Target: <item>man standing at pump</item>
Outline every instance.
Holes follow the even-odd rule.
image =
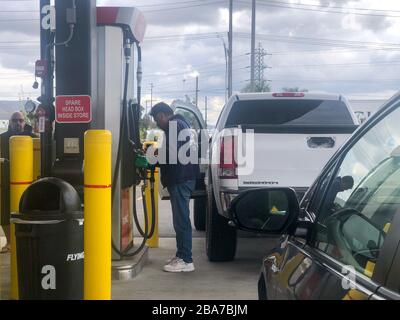
[[[195,270],[192,258],[192,228],[190,218],[190,210],[189,205],[191,194],[195,187],[195,182],[199,172],[199,168],[198,163],[191,162],[184,164],[179,156],[181,147],[188,143],[193,143],[188,135],[186,141],[180,141],[178,138],[180,133],[185,129],[189,133],[190,126],[183,116],[179,115],[175,115],[170,106],[162,102],[153,106],[150,113],[159,128],[165,132],[165,138],[163,143],[166,153],[166,163],[159,163],[162,184],[169,191],[173,218],[173,224],[176,235],[176,240],[177,250],[175,256],[168,260],[163,269],[167,272],[190,272]],[[170,134],[170,130],[177,130],[176,134]],[[176,141],[169,141],[172,136],[176,137]],[[171,158],[175,156],[175,159]]]
[[[9,159],[9,141],[12,136],[27,136],[36,137],[32,132],[32,127],[26,124],[23,114],[20,112],[14,112],[11,117],[9,123],[8,130],[0,135],[0,157],[6,160],[1,166],[1,210],[0,221],[6,237],[7,243],[1,250],[0,253],[8,253],[10,250],[10,188],[10,169],[8,161]]]

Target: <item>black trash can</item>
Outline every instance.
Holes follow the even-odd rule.
[[[40,300],[51,299],[58,299],[79,300],[83,299],[83,270],[84,266],[83,215],[80,198],[75,189],[65,181],[55,178],[43,178],[33,183],[22,195],[19,207],[20,213],[12,215],[12,221],[15,225],[16,235],[18,280],[19,298]]]

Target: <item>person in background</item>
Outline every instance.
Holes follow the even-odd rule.
[[[13,136],[19,135],[22,136],[27,136],[36,137],[32,132],[32,127],[26,124],[23,114],[20,112],[14,112],[11,117],[9,123],[8,130],[0,135],[0,158],[5,159],[1,166],[1,192],[0,223],[4,231],[7,243],[0,251],[0,253],[8,253],[10,250],[10,190],[9,186],[10,184],[9,151],[9,139]]]

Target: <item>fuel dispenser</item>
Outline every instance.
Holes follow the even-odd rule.
[[[143,14],[134,7],[96,7],[96,0],[56,0],[54,8],[50,6],[50,1],[41,0],[41,61],[35,64],[47,72],[35,72],[42,80],[42,96],[38,99],[41,103],[37,111],[41,136],[41,178],[52,177],[60,179],[71,185],[77,191],[84,207],[85,192],[84,173],[89,168],[84,168],[85,153],[84,134],[89,130],[107,130],[111,132],[112,174],[111,194],[112,206],[112,234],[111,238],[112,260],[118,262],[118,270],[122,270],[121,265],[132,266],[130,259],[142,252],[146,247],[146,241],[154,236],[156,216],[155,181],[155,168],[150,167],[144,154],[139,133],[142,69],[141,43],[144,37],[146,24]],[[140,225],[137,214],[136,189],[141,183],[144,214],[144,226]],[[133,220],[143,239],[139,246],[135,245],[133,239]],[[151,203],[151,224],[148,218],[146,201]],[[55,66],[56,98],[53,97],[53,74]],[[55,31],[51,20],[56,17]],[[50,21],[47,26],[45,21]]]
[[[147,170],[149,166],[140,141],[139,127],[142,71],[142,59],[140,43],[143,39],[145,24],[143,15],[136,8],[99,7],[97,12],[98,72],[98,112],[93,122],[113,132],[113,173],[113,187],[112,191],[113,207],[113,259],[118,260],[129,258],[139,253],[145,246],[146,240],[153,236],[155,227],[153,222],[150,227],[147,212],[145,190],[149,185],[151,190],[152,216],[151,221],[155,222],[154,187],[154,168],[150,168],[151,176],[147,179]],[[141,189],[144,212],[144,229],[140,225],[136,208],[136,187],[143,181]],[[138,248],[134,248],[132,230],[132,216],[138,230],[144,239]],[[136,81],[136,98],[133,91],[135,81],[133,64],[135,60],[133,46],[136,47],[137,62]],[[115,116],[115,109],[108,106],[120,106],[122,100],[122,107],[119,115]]]
[[[150,177],[150,181],[147,180],[147,170],[148,164],[142,150],[139,132],[142,68],[141,43],[144,37],[146,25],[143,14],[137,9],[132,7],[97,7],[96,12],[96,24],[95,33],[91,32],[92,51],[95,46],[98,52],[92,52],[91,63],[97,86],[97,103],[92,103],[91,108],[92,115],[89,123],[91,128],[111,130],[112,136],[112,173],[112,238],[113,260],[120,260],[132,257],[138,253],[144,248],[146,240],[152,237],[154,230],[154,224],[148,225],[146,206],[144,206],[144,213],[145,226],[141,228],[137,217],[136,202],[136,186],[143,182],[142,188],[142,196],[145,204],[145,188],[149,185],[152,191],[152,210],[153,216],[155,211],[154,202],[154,173]],[[67,142],[74,143],[71,139],[71,131],[77,132],[67,123],[62,123],[58,118],[58,107],[56,101],[56,130],[58,139],[57,144],[64,144],[65,151]],[[132,230],[132,216],[140,233],[143,237],[142,245],[134,249]],[[62,178],[69,179],[71,165],[66,161],[62,162],[56,161],[53,173],[68,172],[68,178],[61,174]],[[60,54],[56,53],[56,61],[63,64],[64,55],[63,50],[68,50],[75,54],[75,48],[60,48]],[[64,73],[70,73],[73,66],[63,66]],[[60,82],[66,81],[61,72],[56,75]],[[75,181],[82,178],[82,171],[74,170],[79,178]],[[137,59],[136,74],[136,84],[135,82],[134,63]],[[96,39],[97,46],[92,45]],[[85,127],[77,131],[85,131]],[[76,147],[78,150],[78,143],[76,139]],[[72,81],[73,77],[66,76]],[[64,0],[62,6],[66,6]],[[135,97],[135,87],[137,88]]]

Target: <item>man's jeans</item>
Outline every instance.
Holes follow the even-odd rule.
[[[192,228],[190,218],[190,209],[189,207],[190,197],[195,187],[195,180],[191,180],[168,187],[168,193],[169,191],[173,217],[173,224],[176,235],[177,250],[176,255],[177,257],[183,259],[187,263],[192,263]]]

